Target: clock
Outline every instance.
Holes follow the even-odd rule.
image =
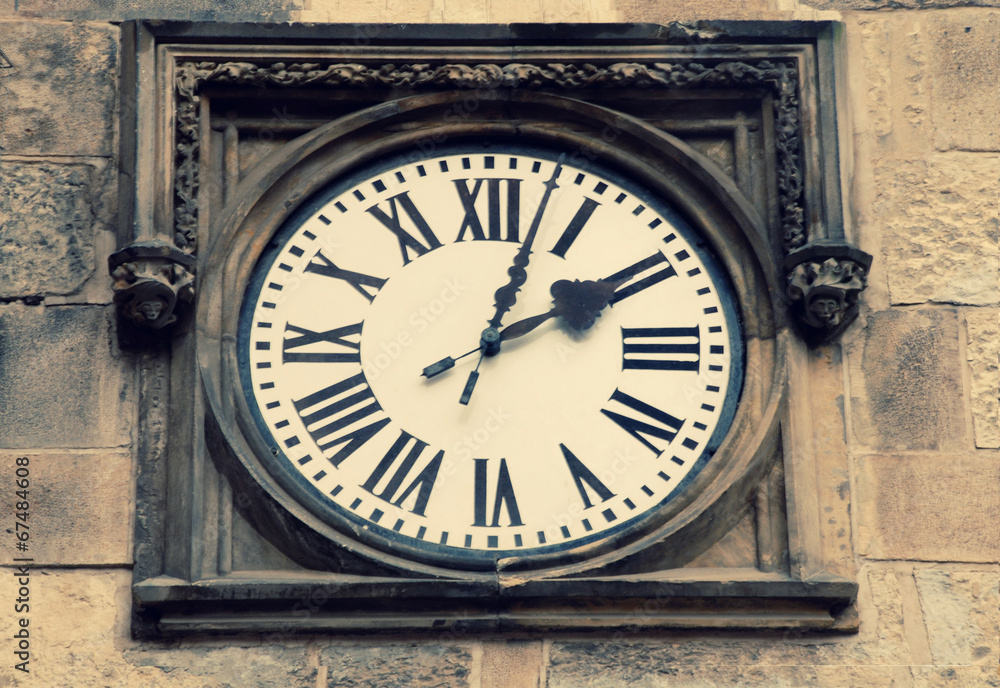
[[[299,207],[275,234],[254,268],[240,308],[236,352],[239,381],[266,473],[298,504],[351,542],[424,564],[471,570],[492,569],[500,559],[547,562],[609,551],[665,523],[672,503],[710,466],[739,405],[745,367],[740,309],[728,276],[704,236],[666,199],[623,170],[564,148],[501,137],[471,138],[425,151],[403,148],[344,173]]]
[[[358,42],[355,26],[246,26],[224,31],[140,22],[123,26],[124,83],[137,97],[122,127],[124,172],[136,184],[122,199],[121,226],[134,228],[135,241],[109,257],[119,311],[117,337],[139,365],[133,632],[138,636],[200,633],[561,633],[587,629],[771,628],[856,629],[849,500],[842,483],[850,458],[825,440],[843,434],[842,357],[828,342],[854,318],[870,257],[846,243],[835,102],[839,29],[829,22],[573,27],[571,41],[550,25],[381,27]]]

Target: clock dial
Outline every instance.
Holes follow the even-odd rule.
[[[426,156],[385,160],[336,183],[290,219],[261,258],[243,305],[239,341],[240,374],[250,407],[269,452],[268,469],[324,519],[383,548],[450,565],[553,552],[628,534],[657,515],[707,464],[729,427],[740,393],[743,353],[736,305],[725,275],[697,234],[657,196],[613,171],[541,148],[478,142]]]

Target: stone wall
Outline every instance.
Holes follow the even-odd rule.
[[[996,0],[480,0],[7,0],[0,9],[0,48],[15,66],[0,76],[0,485],[6,503],[17,457],[29,457],[32,472],[31,673],[15,671],[11,640],[0,640],[0,685],[229,687],[422,686],[496,687],[729,686],[1000,686],[998,625],[1000,541],[1000,423],[998,417],[1000,310],[998,227],[1000,180],[1000,1]],[[843,142],[852,239],[876,258],[860,318],[843,339],[847,436],[861,627],[858,635],[621,633],[611,636],[504,638],[274,638],[187,639],[179,643],[137,643],[128,637],[136,365],[117,348],[105,260],[116,244],[118,21],[138,17],[201,20],[455,22],[560,21],[671,21],[681,19],[836,19],[846,24]],[[10,543],[11,511],[5,505],[0,580],[0,638],[11,639],[18,586]]]

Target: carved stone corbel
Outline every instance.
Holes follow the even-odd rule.
[[[784,265],[787,284],[786,293],[796,321],[803,336],[811,346],[829,342],[839,336],[858,315],[857,299],[867,285],[867,276],[873,256],[847,244],[820,240],[793,251],[785,258]]]
[[[109,272],[113,279],[114,300],[118,307],[120,317],[137,326],[154,330],[159,330],[175,322],[177,318],[175,311],[178,301],[191,302],[194,296],[194,274],[195,258],[164,241],[153,240],[135,243],[111,255],[108,260]]]

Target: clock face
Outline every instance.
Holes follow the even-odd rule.
[[[439,564],[481,568],[502,557],[543,555],[606,540],[612,543],[648,527],[713,457],[733,417],[741,389],[743,354],[737,307],[725,275],[699,236],[654,193],[606,168],[544,148],[480,142],[382,161],[333,184],[288,221],[259,261],[242,307],[238,351],[242,387],[269,454],[260,459],[297,501],[334,526],[384,550]]]

